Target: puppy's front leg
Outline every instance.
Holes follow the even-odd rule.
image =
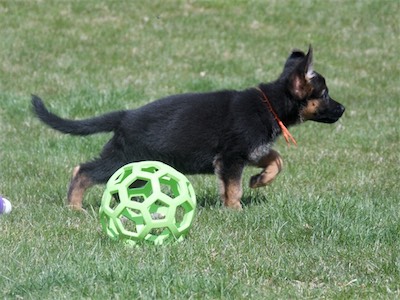
[[[232,208],[237,210],[241,210],[242,206],[240,201],[242,196],[242,185],[241,178],[237,179],[233,179],[225,181],[224,182],[224,195],[222,195],[223,202],[225,207]]]
[[[219,183],[220,195],[225,207],[232,208],[232,209],[241,210],[242,206],[240,202],[242,195],[242,174],[244,165],[240,163],[236,163],[232,165],[224,163],[220,158],[214,161],[215,170]]]
[[[279,174],[283,167],[283,161],[281,157],[277,151],[271,149],[268,154],[260,158],[258,162],[254,165],[263,169],[261,173],[258,174],[251,177],[250,182],[250,188],[256,188],[260,187],[265,186],[272,182],[277,175]]]

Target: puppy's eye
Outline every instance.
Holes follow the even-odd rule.
[[[328,91],[326,88],[322,93],[321,96],[322,99],[328,99],[329,98]]]

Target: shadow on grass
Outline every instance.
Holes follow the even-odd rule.
[[[197,206],[203,208],[207,209],[212,208],[222,208],[223,206],[221,199],[218,193],[207,191],[202,192],[197,192],[196,197]],[[241,203],[243,208],[250,207],[254,205],[258,205],[263,204],[269,201],[266,195],[260,191],[252,190],[245,190],[243,195],[241,199]],[[86,210],[91,210],[98,211],[101,205],[101,200],[102,188],[96,187],[91,190],[87,194],[84,199],[83,205]]]
[[[206,208],[222,208],[223,206],[222,202],[219,195],[215,194],[211,195],[209,194],[199,194],[197,197],[197,204],[199,207]],[[247,192],[245,192],[241,199],[241,203],[244,209],[245,208],[249,206],[258,205],[268,202],[268,197],[267,197],[261,193],[253,192],[245,193]]]

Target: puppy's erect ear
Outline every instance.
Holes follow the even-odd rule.
[[[306,54],[300,50],[296,49],[294,49],[291,54],[288,58],[286,62],[284,67],[284,71],[292,71],[294,68],[299,62],[301,60],[306,56]]]
[[[305,56],[304,63],[304,70],[305,76],[308,81],[312,79],[315,75],[313,67],[313,50],[310,44],[309,49],[307,55]]]
[[[296,66],[293,70],[289,78],[290,82],[290,88],[293,95],[297,98],[302,99],[306,97],[312,91],[312,87],[310,83],[311,80],[315,75],[313,68],[313,51],[311,45],[310,45],[308,53],[301,58]],[[292,55],[295,53],[293,51]]]

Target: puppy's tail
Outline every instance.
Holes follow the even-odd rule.
[[[64,133],[75,135],[88,135],[96,133],[114,131],[119,125],[125,113],[124,111],[119,111],[113,112],[97,117],[89,119],[81,120],[72,120],[64,119],[50,112],[45,106],[42,100],[38,96],[32,95],[32,103],[34,112],[40,120],[46,124],[54,129]]]

